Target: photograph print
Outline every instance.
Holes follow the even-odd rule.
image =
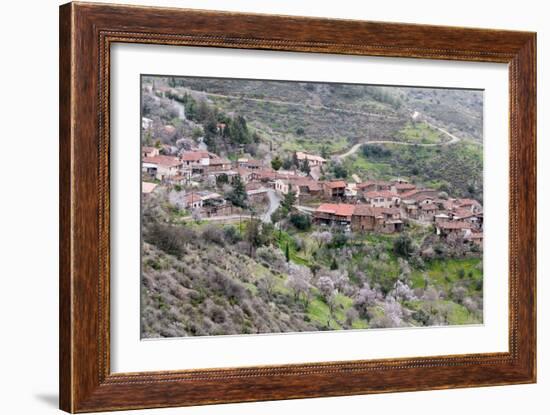
[[[238,335],[470,325],[483,324],[483,90],[400,86],[145,75],[141,76],[141,339]]]

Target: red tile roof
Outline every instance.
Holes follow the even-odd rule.
[[[397,190],[411,190],[416,189],[416,186],[414,184],[404,183],[398,183],[394,185]]]
[[[364,204],[357,204],[359,205],[355,205],[355,209],[353,215],[356,216],[365,216],[369,217],[371,216],[373,217],[380,216],[382,212],[381,208],[372,207],[368,205]]]
[[[476,206],[481,204],[476,200],[472,199],[459,199],[458,198],[457,203],[459,206],[470,206],[474,205]]]
[[[333,214],[337,216],[351,217],[355,209],[355,205],[349,204],[334,204],[326,203],[321,205],[317,208],[316,212],[328,213]]]
[[[334,181],[326,182],[325,185],[326,186],[331,189],[338,188],[346,187],[346,182],[342,180],[338,180],[340,181]]]
[[[262,169],[264,170],[259,170],[255,172],[252,173],[255,175],[256,175],[261,178],[274,179],[278,177],[278,173],[276,171],[268,169]]]
[[[401,196],[404,199],[413,199],[417,201],[423,200],[428,198],[433,199],[437,196],[433,196],[438,192],[436,190],[427,188],[421,189],[417,189],[402,193]]]
[[[300,177],[300,178],[294,180],[294,185],[301,187],[306,187],[311,191],[318,191],[321,189],[321,185],[317,181],[310,179]]]
[[[168,167],[175,167],[181,165],[182,163],[177,157],[161,155],[156,156],[152,157],[147,157],[143,158],[143,162],[146,163],[161,165]]]
[[[204,158],[209,158],[209,153],[206,151],[188,151],[190,152],[186,152],[181,155],[181,159],[184,161],[199,161]]]
[[[198,195],[194,193],[192,193],[185,196],[185,199],[188,204],[191,204],[200,201],[202,198]]]
[[[397,214],[401,214],[401,212],[400,208],[381,208],[381,212],[387,214],[393,215]]]

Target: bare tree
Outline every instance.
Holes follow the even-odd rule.
[[[289,276],[287,282],[287,286],[293,290],[294,292],[295,301],[298,301],[302,297],[306,308],[309,304],[309,296],[311,285],[312,274],[309,268],[291,263],[288,265],[289,271]]]
[[[316,231],[311,234],[312,239],[315,240],[319,248],[320,248],[325,244],[330,242],[332,238],[332,234],[330,232],[326,231]]]
[[[399,280],[395,282],[394,288],[390,294],[396,299],[400,301],[407,301],[415,299],[416,297],[413,291],[409,285]]]
[[[368,316],[368,308],[373,306],[376,304],[377,300],[381,298],[381,294],[376,289],[372,289],[366,281],[363,286],[359,291],[354,301],[354,306],[359,312],[363,316]]]
[[[192,217],[194,221],[198,222],[202,219],[202,215],[200,209],[198,208],[196,208],[192,210]]]

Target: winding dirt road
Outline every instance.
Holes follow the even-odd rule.
[[[341,160],[355,153],[365,144],[390,144],[410,146],[432,147],[443,146],[447,146],[459,142],[460,138],[439,127],[436,126],[426,121],[424,121],[429,127],[436,129],[442,133],[450,137],[450,140],[437,143],[416,143],[401,141],[381,140],[363,141],[358,143],[354,145],[344,153],[334,156],[338,159]]]

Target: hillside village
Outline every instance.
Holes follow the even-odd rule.
[[[142,236],[142,297],[141,336],[146,338],[471,324],[483,323],[483,196],[479,117],[480,101],[477,92],[380,88],[365,86],[333,86],[261,81],[147,77],[142,85],[141,152]]]
[[[154,179],[157,183],[144,181],[142,188],[144,195],[153,192],[158,185],[186,189],[180,207],[197,217],[210,218],[230,216],[235,212],[242,213],[240,207],[233,204],[222,195],[209,189],[209,183],[233,183],[236,177],[244,184],[247,198],[254,202],[266,202],[266,208],[274,212],[278,206],[268,206],[268,192],[275,191],[279,199],[290,192],[294,193],[296,200],[295,209],[312,217],[314,223],[321,226],[338,227],[348,232],[365,232],[394,233],[404,231],[404,222],[411,221],[423,225],[433,224],[434,232],[442,238],[453,239],[461,238],[466,242],[473,243],[481,247],[483,242],[483,207],[477,200],[448,197],[442,198],[441,192],[414,184],[399,178],[390,181],[372,180],[361,182],[339,180],[327,181],[317,180],[326,160],[319,155],[297,152],[292,157],[310,173],[305,173],[300,170],[276,170],[262,161],[249,158],[239,158],[234,162],[207,151],[195,150],[182,152],[176,156],[161,155],[162,148],[142,147],[142,167],[144,179]]]

